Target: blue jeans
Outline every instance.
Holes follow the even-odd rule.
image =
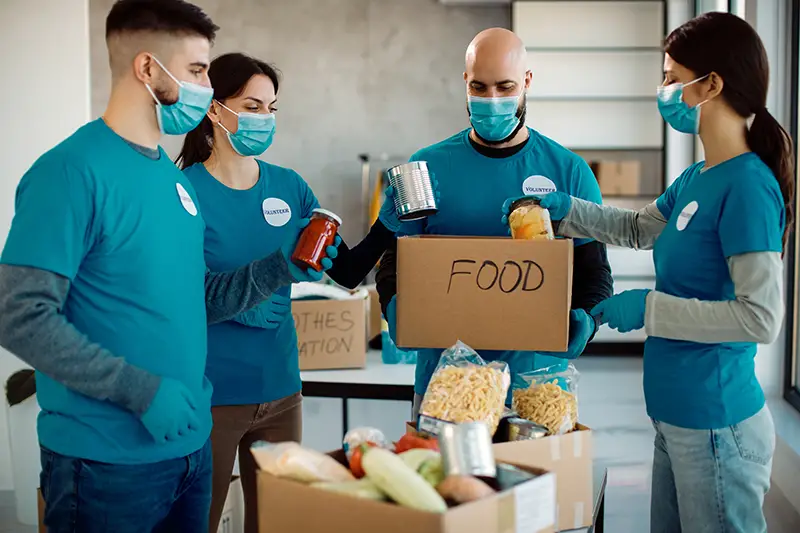
[[[733,426],[711,430],[686,429],[655,421],[656,434],[653,469],[651,511],[651,533],[760,533],[768,531],[762,508],[765,495],[769,489],[772,460],[775,446],[775,430],[771,414],[766,406],[755,415]]]
[[[63,456],[42,447],[41,454],[42,469],[41,486],[46,506],[44,521],[49,533],[180,533],[207,533],[212,485],[212,462],[210,439],[202,449],[186,457],[149,464],[135,465],[110,464]]]

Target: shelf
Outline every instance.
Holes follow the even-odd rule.
[[[599,53],[620,52],[627,53],[655,52],[662,53],[664,48],[655,46],[593,46],[589,47],[581,46],[576,47],[562,46],[553,47],[547,46],[526,46],[526,51],[531,52],[564,53]]]

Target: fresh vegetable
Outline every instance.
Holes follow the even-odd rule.
[[[352,474],[358,479],[363,478],[365,474],[362,467],[362,460],[364,452],[370,447],[375,447],[379,445],[372,442],[366,442],[356,447],[352,452],[349,459],[349,464]]]
[[[362,444],[367,443],[371,443],[380,447],[390,449],[392,444],[385,436],[381,430],[369,427],[359,427],[351,430],[347,432],[343,440],[343,449],[348,460],[349,461],[353,452]]]
[[[395,452],[399,454],[408,450],[419,448],[424,449],[439,450],[438,440],[435,438],[429,438],[418,435],[404,434],[395,444]]]
[[[338,482],[351,481],[355,479],[349,470],[331,457],[322,453],[302,447],[295,442],[269,443],[258,441],[251,448],[251,452],[260,468],[269,474],[279,477],[307,483],[320,482]]]
[[[459,504],[468,503],[491,495],[495,493],[494,489],[479,479],[471,476],[457,475],[449,475],[436,488],[437,492],[445,499]]]
[[[411,468],[419,474],[430,484],[435,487],[444,479],[444,469],[441,454],[435,450],[415,448],[399,454],[399,457]]]
[[[427,481],[409,467],[405,463],[399,456],[381,448],[375,447],[367,449],[362,458],[362,465],[368,479],[397,503],[410,508],[432,512],[445,512],[447,508],[445,501]]]
[[[312,484],[311,486],[325,490],[353,496],[366,499],[381,501],[386,499],[386,495],[379,489],[375,485],[371,480],[365,478],[358,480],[334,483],[328,482],[321,482]]]

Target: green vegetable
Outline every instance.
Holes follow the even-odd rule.
[[[353,496],[361,498],[379,501],[386,499],[386,495],[370,480],[365,478],[360,480],[341,482],[320,482],[311,484],[312,487]]]
[[[444,500],[426,480],[412,469],[397,455],[387,450],[380,448],[369,448],[363,456],[362,465],[368,479],[372,481],[377,487],[398,503],[406,507],[425,511],[443,513],[448,509]]]
[[[404,462],[408,466],[419,474],[430,484],[435,487],[445,478],[441,454],[435,450],[415,448],[404,452],[398,455]]]

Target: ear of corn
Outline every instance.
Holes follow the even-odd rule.
[[[390,451],[379,448],[370,448],[365,454],[362,460],[362,465],[368,479],[395,501],[403,506],[424,511],[441,513],[446,511],[447,506],[444,500],[426,480],[404,463],[402,459]]]

